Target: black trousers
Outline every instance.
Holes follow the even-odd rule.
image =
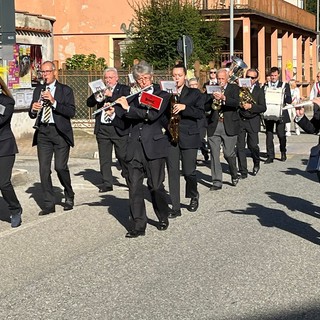
[[[276,127],[276,133],[278,137],[280,145],[280,152],[286,152],[286,141],[285,128],[285,124],[283,121],[265,120],[266,130],[266,141],[267,157],[274,159],[275,157],[275,152],[274,147],[273,138],[274,124]]]
[[[169,155],[167,159],[168,178],[169,186],[169,193],[171,198],[172,206],[172,210],[178,210],[181,208],[180,197],[180,158],[182,163],[182,173],[186,182],[185,197],[190,198],[200,197],[197,188],[197,178],[196,174],[197,154],[197,149],[180,149],[179,144],[175,145],[171,144],[169,148]]]
[[[147,177],[147,182],[149,190],[150,190],[152,203],[155,213],[160,221],[162,221],[168,217],[168,206],[164,187],[165,171],[165,158],[150,160],[146,158],[143,148],[139,141],[135,146],[135,154],[132,160],[128,163],[129,183],[130,212],[133,219],[134,226],[134,230],[143,231],[146,229],[147,222],[147,218],[144,197],[145,199],[143,184],[144,177]]]
[[[240,131],[238,136],[237,145],[237,153],[239,168],[239,172],[242,174],[248,174],[247,164],[246,151],[246,142],[248,147],[251,152],[252,157],[254,166],[260,166],[260,158],[259,139],[258,132],[253,132],[248,120],[241,120],[240,125]]]
[[[15,214],[20,212],[21,210],[21,206],[15,192],[11,182],[12,171],[15,160],[15,155],[12,155],[8,156],[1,156],[0,159],[0,172],[1,170],[0,178],[0,188],[3,198],[6,202],[11,213],[11,214]]]
[[[127,144],[127,136],[119,136],[115,130],[114,126],[110,125],[105,125],[101,124],[100,128],[96,136],[98,147],[99,155],[100,171],[102,176],[103,184],[107,187],[113,187],[112,164],[112,154],[113,146],[115,149],[115,153],[121,167],[121,173],[123,177],[127,180],[128,176],[128,170],[127,165],[125,159]]]
[[[64,194],[66,199],[74,199],[74,193],[71,184],[71,179],[68,164],[70,149],[70,147],[63,137],[58,132],[55,126],[45,126],[41,125],[39,129],[37,143],[37,151],[39,163],[40,179],[43,192],[44,206],[46,208],[53,208],[55,205],[55,198],[51,176],[51,162],[54,155],[54,168],[61,184],[64,188]]]

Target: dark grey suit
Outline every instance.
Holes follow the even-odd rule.
[[[33,140],[33,145],[37,145],[38,157],[40,169],[40,178],[43,191],[44,209],[49,211],[55,207],[55,197],[51,177],[51,162],[54,154],[54,167],[57,173],[60,182],[64,188],[64,193],[66,200],[73,200],[74,194],[71,184],[71,180],[68,165],[70,146],[74,147],[74,141],[73,132],[70,119],[75,116],[75,103],[73,91],[69,86],[62,84],[56,81],[55,86],[54,98],[56,101],[56,108],[52,108],[52,112],[54,123],[50,125],[41,123],[41,111],[39,115],[32,111],[32,104],[39,99],[43,86],[39,86],[34,90],[33,97],[29,111],[29,116],[33,119],[37,118],[38,128],[35,132]]]
[[[102,177],[104,187],[113,187],[112,166],[112,151],[114,146],[116,157],[120,162],[122,176],[126,179],[128,178],[127,167],[125,160],[129,128],[123,120],[115,119],[108,124],[101,123],[101,113],[98,113],[95,117],[95,123],[94,134],[95,132],[98,146],[99,156],[100,170]],[[111,97],[107,97],[105,101],[97,103],[93,94],[87,100],[87,106],[91,108],[97,106],[97,108],[101,108],[105,102],[113,102],[121,96],[128,96],[130,93],[130,89],[128,86],[117,83],[113,91]],[[123,122],[123,127],[119,128],[119,120]],[[104,114],[103,110],[102,114]]]
[[[206,111],[212,111],[208,121],[208,127],[207,132],[209,145],[211,150],[211,169],[213,186],[218,187],[222,187],[222,169],[220,161],[220,148],[222,142],[224,156],[229,165],[230,172],[232,179],[237,179],[236,153],[235,148],[240,127],[240,120],[238,110],[240,104],[239,95],[239,87],[234,84],[227,84],[224,94],[226,97],[226,101],[222,105],[220,111],[211,109],[210,104],[206,104]],[[210,102],[212,103],[212,98]]]
[[[247,144],[252,156],[254,167],[259,167],[260,163],[260,158],[259,139],[258,134],[260,130],[260,114],[266,111],[266,107],[264,90],[256,83],[251,93],[255,103],[253,104],[251,109],[246,110],[242,108],[239,109],[240,121],[240,131],[238,136],[237,145],[237,152],[238,158],[239,170],[242,175],[247,175],[248,173],[245,147],[247,142]]]

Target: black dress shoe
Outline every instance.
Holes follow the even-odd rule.
[[[268,157],[265,161],[264,163],[267,164],[273,163],[273,158]]]
[[[192,197],[189,205],[187,208],[188,211],[193,212],[197,211],[199,205],[199,201],[198,198],[194,197],[193,199]]]
[[[66,199],[64,206],[64,209],[62,210],[67,211],[72,210],[74,205],[74,200],[72,199]]]
[[[222,188],[222,186],[218,186],[214,185],[210,187],[210,191],[212,191],[221,190]]]
[[[101,186],[99,189],[99,193],[105,193],[103,192],[113,191],[113,187],[111,186]]]
[[[181,212],[180,208],[179,210],[177,210],[169,209],[169,213],[168,218],[173,219],[177,217],[182,215]]]
[[[22,208],[20,211],[11,215],[11,227],[14,228],[19,227],[21,225],[22,221],[21,216],[22,212]]]
[[[54,213],[55,212],[55,208],[53,207],[54,208],[49,208],[41,210],[38,215],[40,216],[47,215],[51,213]]]
[[[246,179],[248,176],[248,174],[242,173],[240,175],[241,180],[242,179]]]
[[[254,175],[252,176],[256,176],[260,169],[260,167],[258,166],[254,166],[252,174]]]
[[[163,231],[168,229],[169,223],[168,219],[163,220],[159,221],[159,223],[157,227],[158,230]]]
[[[280,160],[284,162],[285,161],[287,160],[287,157],[285,152],[281,152],[281,159]]]
[[[238,176],[237,178],[232,178],[231,182],[232,184],[232,186],[236,186],[238,184],[239,180]]]
[[[132,230],[128,232],[127,232],[125,236],[127,238],[136,238],[140,236],[145,236],[145,231],[142,231]]]

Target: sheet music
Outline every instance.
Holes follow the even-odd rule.
[[[88,84],[92,91],[94,93],[101,90],[105,90],[106,88],[105,84],[104,83],[101,79],[97,80],[96,80],[88,83]]]

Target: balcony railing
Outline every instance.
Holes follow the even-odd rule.
[[[274,17],[274,18],[289,22],[291,23],[310,30],[316,30],[316,17],[312,14],[289,3],[283,0],[264,0],[266,1],[258,0],[234,0],[234,9],[245,9],[254,10],[263,14]],[[205,10],[230,9],[230,0],[202,0],[202,9]]]

